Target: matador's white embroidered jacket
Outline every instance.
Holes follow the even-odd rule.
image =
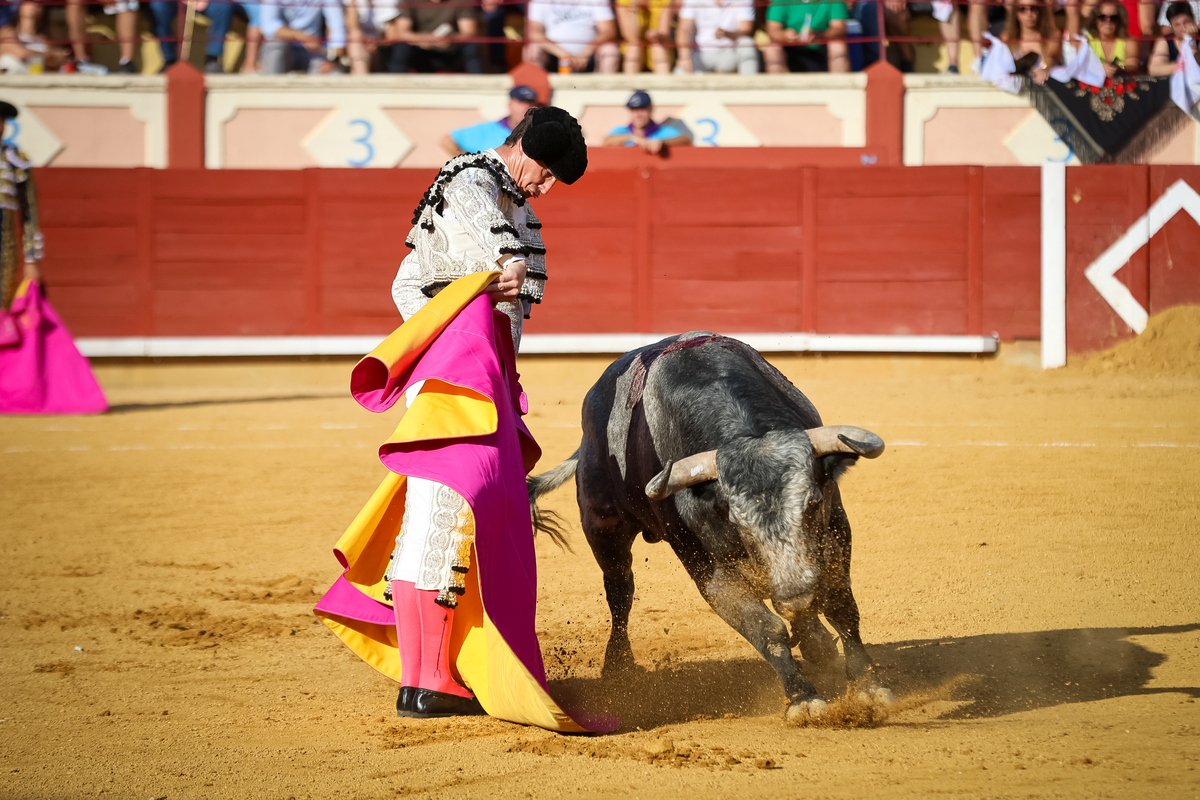
[[[392,288],[393,299],[405,320],[410,317],[441,289],[458,278],[475,272],[498,269],[513,256],[524,257],[528,270],[517,301],[497,304],[497,308],[510,315],[514,344],[519,349],[523,319],[528,317],[532,303],[541,303],[546,279],[545,250],[540,231],[541,224],[495,150],[480,153],[459,156],[446,163],[414,212],[413,226],[405,241],[412,251],[402,262]]]

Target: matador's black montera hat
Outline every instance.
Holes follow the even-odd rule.
[[[545,164],[558,180],[566,184],[572,184],[583,175],[587,167],[587,150],[582,130],[578,122],[567,112],[553,106],[533,109],[526,113],[531,117],[531,125],[521,138],[523,150],[530,157]]]

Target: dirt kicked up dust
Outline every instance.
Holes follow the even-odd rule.
[[[0,515],[6,579],[0,587],[0,798],[286,798],[895,797],[1198,797],[1200,787],[1200,376],[1192,369],[1152,369],[1075,367],[1048,373],[1026,366],[1036,354],[1011,346],[997,358],[772,357],[832,424],[861,424],[888,441],[884,457],[854,467],[841,485],[855,541],[853,576],[868,649],[898,701],[884,718],[848,699],[832,703],[835,727],[785,725],[782,694],[772,669],[703,602],[666,545],[637,544],[631,638],[642,671],[617,684],[599,678],[609,621],[599,573],[580,533],[570,485],[544,499],[570,522],[574,555],[539,539],[539,633],[553,691],[565,704],[616,714],[624,725],[608,736],[564,736],[487,718],[419,721],[394,717],[395,686],[355,658],[311,614],[311,605],[338,573],[331,546],[383,476],[375,451],[397,420],[362,411],[346,395],[350,362],[99,365],[97,372],[115,408],[100,418],[0,418]],[[609,362],[608,358],[525,358],[520,365],[546,470],[577,447],[581,396]],[[837,674],[810,675],[828,699],[848,690]]]

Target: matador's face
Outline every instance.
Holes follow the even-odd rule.
[[[543,163],[531,158],[522,151],[515,167],[512,171],[514,180],[527,198],[536,198],[547,193],[557,181],[550,169]]]

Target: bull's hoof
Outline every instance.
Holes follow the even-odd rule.
[[[827,702],[818,696],[808,699],[791,703],[785,713],[785,720],[789,723],[798,725],[813,721],[822,716],[828,708]]]
[[[891,705],[895,700],[893,692],[888,688],[880,686],[861,687],[858,693],[859,700],[868,703],[873,703],[881,705]]]

